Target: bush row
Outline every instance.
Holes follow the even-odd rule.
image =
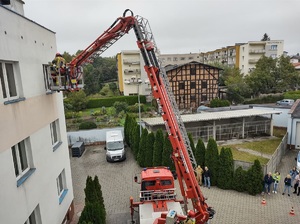
[[[137,103],[138,103],[138,96],[117,96],[119,97],[101,98],[95,98],[89,99],[87,104],[87,108],[92,108],[107,107],[111,107],[116,102],[125,102],[129,105],[133,105]],[[142,103],[146,103],[146,97],[142,95],[140,95],[140,102]]]

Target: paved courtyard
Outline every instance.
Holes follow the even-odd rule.
[[[86,177],[91,176],[98,175],[101,186],[107,213],[107,224],[127,224],[130,219],[129,206],[129,197],[132,196],[137,199],[139,187],[133,180],[134,176],[139,174],[141,169],[135,162],[130,150],[127,151],[127,160],[119,163],[106,163],[104,146],[89,146],[81,158],[71,158],[71,165],[74,191],[75,215],[72,224],[77,223],[80,213],[84,206],[84,192]],[[300,224],[300,196],[291,193],[290,198],[286,195],[282,195],[284,177],[295,163],[294,159],[297,153],[294,149],[287,153],[282,160],[279,169],[281,173],[281,182],[279,186],[279,193],[265,196],[266,205],[261,205],[262,195],[253,196],[243,193],[227,190],[223,190],[213,187],[210,189],[202,188],[204,196],[208,198],[207,203],[216,210],[216,214],[209,224],[251,224],[255,223],[272,224],[286,223],[291,224],[295,223]],[[293,206],[296,215],[292,217],[289,213]],[[180,193],[178,188],[178,195]]]

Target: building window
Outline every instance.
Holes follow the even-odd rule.
[[[196,68],[195,67],[191,67],[190,70],[190,75],[196,75]]]
[[[50,124],[51,138],[53,148],[55,149],[59,146],[61,142],[59,126],[59,121],[58,119],[56,120]]]
[[[45,64],[44,63],[43,68],[44,82],[45,90],[50,90],[50,77],[51,79],[50,75],[51,69],[50,71],[51,67],[51,66],[47,64]]]
[[[24,140],[20,142],[12,147],[13,163],[14,161],[15,174],[17,178],[19,178],[25,173],[29,170],[29,165],[26,146],[26,145]]]
[[[13,146],[12,147],[12,154],[15,172],[16,177],[17,181],[17,187],[18,187],[24,183],[31,175],[35,170],[35,168],[32,168],[32,159],[30,147],[29,138],[26,139]]]
[[[180,60],[183,61],[185,60],[185,57],[181,57]]]
[[[270,57],[274,59],[277,57],[277,54],[271,54]]]
[[[196,100],[196,96],[195,95],[191,95],[190,98],[191,101],[195,102]]]
[[[277,45],[271,45],[271,50],[277,50]]]
[[[9,62],[1,62],[0,60],[0,74],[2,93],[3,98],[9,100],[13,100],[18,98],[18,88],[15,71],[14,70],[14,64]]]
[[[207,81],[202,81],[201,84],[201,88],[203,89],[207,88]]]
[[[30,215],[28,219],[26,220],[24,224],[37,224],[41,223],[40,211],[39,206],[39,204]]]
[[[201,97],[201,101],[206,101],[207,100],[207,96],[206,95],[202,95]]]
[[[59,204],[61,204],[64,198],[65,197],[68,190],[66,186],[65,170],[63,170],[57,178],[56,180],[57,184],[57,190],[59,198]]]
[[[195,89],[196,87],[196,82],[191,82],[190,87],[191,89]]]
[[[173,61],[177,61],[178,60],[176,56],[175,58],[174,56]]]
[[[185,89],[185,85],[184,82],[180,82],[179,85],[179,90],[184,89]]]

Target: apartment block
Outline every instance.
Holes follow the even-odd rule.
[[[118,64],[118,72],[119,88],[120,92],[126,96],[131,95],[136,95],[138,94],[147,96],[151,95],[151,87],[146,73],[144,69],[144,62],[139,50],[127,50],[117,54]]]
[[[241,72],[245,75],[252,71],[255,67],[256,64],[261,57],[261,56],[265,55],[266,57],[279,58],[285,52],[283,51],[284,41],[282,40],[273,40],[271,41],[250,41],[246,44],[240,45],[239,66]]]
[[[160,62],[163,67],[170,65],[180,65],[188,63],[192,61],[201,62],[201,57],[199,53],[191,53],[187,54],[160,54],[158,57]]]
[[[233,46],[229,46],[214,50],[214,51],[205,52],[201,52],[200,56],[203,63],[208,64],[220,63],[225,64],[231,67],[235,67],[240,69],[243,74],[246,75],[254,69],[257,62],[263,54],[267,57],[278,58],[284,54],[283,48],[284,46],[284,40],[272,40],[270,41],[250,41],[247,43],[237,43]]]
[[[25,17],[23,7],[24,2],[20,0],[12,0],[8,1],[1,1],[0,9],[0,142],[0,223],[11,224],[53,224],[68,223],[74,214],[73,197],[73,191],[68,147],[65,123],[62,93],[53,92],[49,91],[47,71],[48,64],[54,57],[57,50],[55,33]]]

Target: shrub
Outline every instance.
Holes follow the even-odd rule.
[[[230,106],[230,102],[227,100],[218,99],[214,99],[210,101],[210,107],[214,108],[215,107],[221,107]]]
[[[300,91],[299,90],[297,91],[291,91],[284,93],[284,98],[287,99],[291,99],[295,100],[300,99]]]
[[[232,153],[231,148],[226,148],[222,147],[219,158],[218,176],[218,180],[217,183],[219,188],[224,189],[230,189],[232,188],[232,184],[234,171],[233,157]]]
[[[215,186],[216,185],[217,185],[218,172],[219,162],[219,156],[218,149],[216,141],[212,138],[210,138],[208,142],[205,154],[205,164],[211,172],[211,185]]]
[[[91,108],[108,107],[112,107],[115,102],[124,102],[128,104],[129,105],[133,105],[137,103],[138,103],[138,96],[119,96],[117,97],[99,98],[91,98],[89,99],[87,104],[87,108]],[[142,103],[146,103],[146,97],[141,95],[140,96],[140,102]]]
[[[282,95],[269,95],[267,96],[266,96],[258,98],[246,100],[245,99],[244,104],[255,104],[272,103],[277,103],[275,102],[281,100],[285,97]]]
[[[93,122],[87,121],[89,122],[84,122],[79,125],[79,129],[82,130],[92,129],[97,128],[97,125]]]
[[[263,178],[263,174],[261,165],[259,161],[259,160],[255,159],[254,163],[251,168],[247,171],[247,190],[249,194],[254,195],[255,195],[261,192],[263,188],[262,182]]]

